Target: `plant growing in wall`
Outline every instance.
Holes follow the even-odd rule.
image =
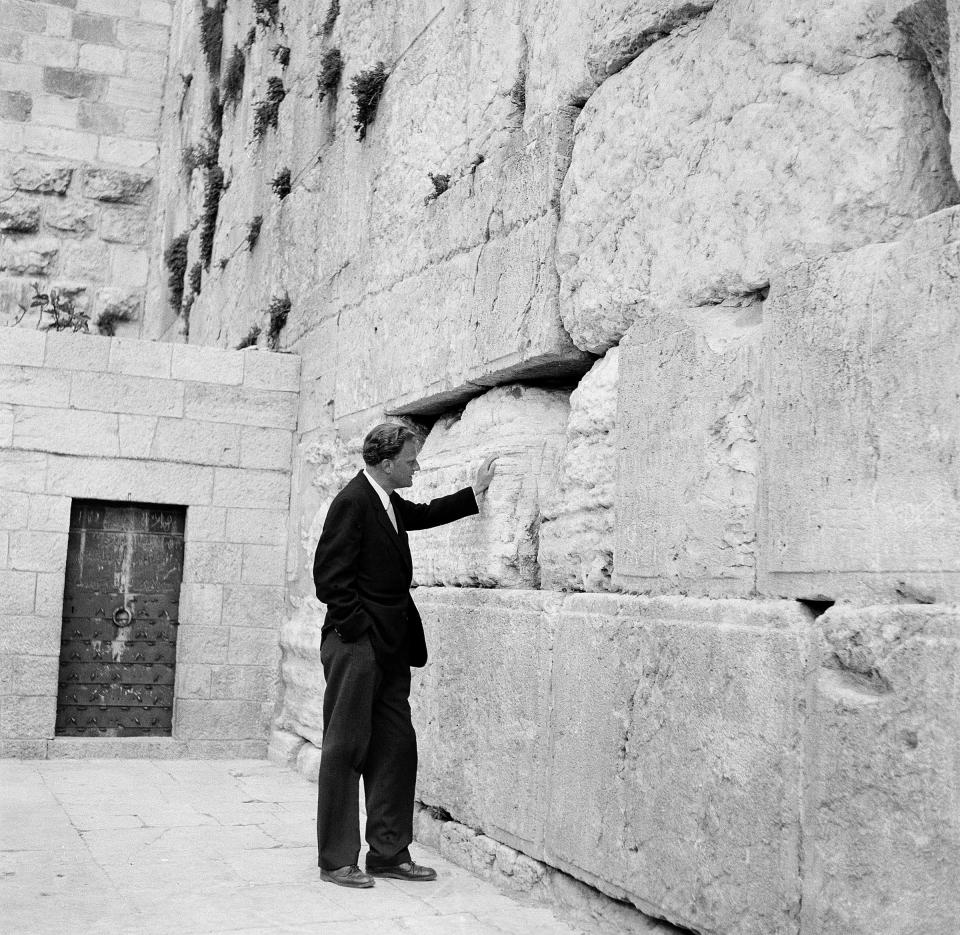
[[[267,28],[277,24],[279,20],[279,0],[253,0],[253,5],[257,24]]]
[[[273,296],[268,310],[269,322],[267,336],[267,345],[270,350],[277,351],[280,345],[280,334],[286,324],[291,306],[290,300],[286,291],[283,296]]]
[[[262,225],[263,218],[261,214],[251,219],[248,225],[246,240],[248,250],[252,252],[258,241]]]
[[[180,313],[184,289],[184,282],[187,265],[187,253],[189,237],[189,232],[183,232],[172,240],[164,252],[164,262],[168,270],[168,298],[170,306],[176,314]]]
[[[29,307],[20,305],[21,313],[15,320],[14,324],[19,324],[31,308],[38,308],[38,318],[37,329],[42,330],[89,332],[89,315],[77,309],[71,299],[54,288],[47,293],[40,292],[39,283],[33,282],[32,286],[34,291]],[[44,321],[44,315],[50,316],[50,321]]]
[[[223,7],[218,3],[208,6],[203,4],[200,19],[201,47],[211,76],[218,76],[221,63],[223,36]]]
[[[282,43],[275,46],[272,50],[272,54],[275,60],[279,63],[282,68],[286,68],[288,66],[290,58],[290,47]]]
[[[219,143],[208,131],[204,131],[200,142],[184,148],[181,155],[181,163],[185,173],[189,175],[195,168],[208,168],[216,163]]]
[[[191,295],[195,296],[201,291],[202,271],[202,264],[198,261],[191,266],[187,279]]]
[[[342,75],[343,65],[343,60],[339,49],[334,48],[325,52],[321,60],[321,69],[318,76],[319,100],[323,101],[327,95],[335,96]]]
[[[245,74],[245,55],[241,47],[235,46],[229,58],[222,79],[222,98],[224,105],[230,104],[235,106],[241,99]]]
[[[325,19],[322,26],[322,30],[325,36],[329,36],[332,32],[335,24],[340,12],[340,5],[339,0],[331,0]]]
[[[428,173],[428,177],[432,183],[433,191],[426,197],[425,202],[433,201],[449,189],[450,181],[450,174],[440,174]]]
[[[255,140],[261,141],[270,127],[276,128],[278,124],[279,108],[285,96],[285,90],[281,79],[275,76],[268,79],[265,98],[256,104],[254,111],[254,118],[253,131]]]
[[[525,112],[526,100],[526,76],[522,71],[518,76],[510,92],[510,99],[515,108],[522,114]]]
[[[119,308],[111,308],[104,311],[98,318],[96,322],[96,326],[100,335],[112,337],[115,336],[117,324],[127,322],[131,320],[130,312]]]
[[[256,324],[253,324],[246,336],[236,345],[236,349],[241,350],[250,347],[256,346],[262,330],[260,326]]]
[[[207,170],[204,193],[204,199],[200,225],[200,257],[204,268],[209,268],[212,255],[214,234],[223,187],[224,175],[222,169],[218,164]]]
[[[281,201],[291,192],[291,174],[289,168],[283,168],[272,180],[272,187],[273,191]]]
[[[351,88],[355,101],[355,120],[354,127],[359,141],[365,139],[367,127],[374,120],[377,110],[388,76],[388,72],[384,62],[380,61],[370,69],[360,72],[351,79]]]

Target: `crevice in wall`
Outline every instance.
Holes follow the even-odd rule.
[[[834,600],[826,598],[817,598],[815,599],[798,599],[798,603],[802,605],[812,615],[812,619],[816,619],[822,615],[835,604]]]

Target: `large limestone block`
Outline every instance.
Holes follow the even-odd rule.
[[[773,289],[765,316],[762,526],[761,591],[784,596],[918,601],[956,600],[960,592],[960,492],[956,465],[960,462],[960,368],[960,321],[957,316],[960,209],[950,209],[919,221],[899,243],[872,246],[837,257],[810,261],[793,269]]]
[[[415,594],[424,622],[431,660],[418,676],[412,697],[420,754],[417,798],[426,804],[442,807],[456,819],[534,857],[542,857],[551,737],[545,726],[550,722],[551,650],[560,596],[536,591],[503,592],[454,589],[420,589]]]
[[[614,580],[621,588],[652,593],[682,593],[701,596],[746,596],[754,591],[757,530],[758,460],[760,305],[741,308],[710,307],[657,315],[634,324],[622,344],[618,412],[616,516]]]
[[[421,503],[471,484],[480,461],[489,454],[499,454],[494,480],[479,504],[480,514],[452,524],[409,534],[414,560],[414,579],[418,584],[496,587],[537,587],[541,575],[537,561],[537,532],[540,523],[541,503],[553,486],[570,407],[566,392],[514,385],[498,388],[469,402],[460,417],[443,419],[434,426],[419,455],[422,471],[416,477],[409,498]]]
[[[570,396],[570,412],[557,482],[550,495],[542,501],[543,522],[540,528],[538,558],[541,569],[541,586],[546,589],[584,591],[610,591],[613,565],[614,495],[616,468],[615,433],[617,418],[617,394],[620,354],[619,348],[612,348],[584,377]]]
[[[803,716],[810,616],[795,604],[577,595],[564,600],[552,658],[552,749],[546,860],[655,916],[710,935],[795,935],[800,904],[800,797]]]
[[[634,320],[659,309],[705,305],[764,289],[778,270],[806,256],[844,250],[897,236],[913,219],[957,201],[957,188],[950,171],[946,120],[926,62],[897,57],[907,40],[876,4],[801,3],[732,0],[654,45],[592,95],[578,121],[571,165],[563,186],[557,245],[562,318],[577,346],[598,352],[617,342]]]
[[[276,727],[306,739],[318,747],[322,744],[323,722],[322,704],[324,688],[323,668],[320,659],[321,631],[324,615],[323,606],[315,598],[304,602],[282,625],[280,630],[282,697],[279,711],[274,722]]]
[[[835,606],[817,620],[819,665],[809,729],[811,758],[807,768],[802,932],[820,935],[910,935],[955,931],[960,914],[960,777],[957,742],[960,732],[960,606],[915,606],[856,608]]]

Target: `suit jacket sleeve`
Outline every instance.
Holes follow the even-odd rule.
[[[407,530],[414,530],[430,528],[442,525],[480,512],[473,491],[472,487],[466,487],[453,494],[433,499],[427,505],[407,501],[395,495],[391,499],[395,509]]]
[[[361,505],[353,499],[337,497],[333,502],[327,515],[315,555],[314,568],[314,579],[318,598],[328,606],[325,628],[329,625],[347,642],[356,641],[372,624],[360,600],[356,584],[357,562],[363,539],[363,520]]]

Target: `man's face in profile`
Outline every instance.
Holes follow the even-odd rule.
[[[417,460],[419,446],[414,440],[407,440],[397,457],[389,462],[391,465],[390,478],[396,488],[404,488],[412,486],[414,474],[421,469]]]

